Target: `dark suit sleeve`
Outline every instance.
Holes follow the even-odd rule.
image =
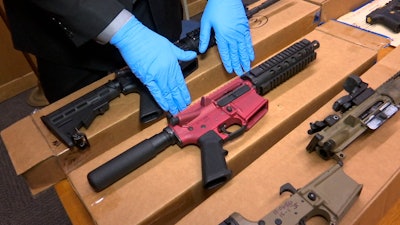
[[[86,42],[91,39],[95,39],[120,12],[128,7],[117,0],[30,0],[31,3],[36,5],[40,8],[49,13],[49,15],[64,31],[67,36],[78,46]]]

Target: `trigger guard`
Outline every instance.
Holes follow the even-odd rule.
[[[295,194],[297,191],[297,189],[293,187],[290,183],[285,183],[287,184],[282,185],[280,188],[279,194],[281,195],[285,192],[290,192],[288,193]]]
[[[219,130],[220,132],[228,135],[228,139],[227,137],[226,141],[234,139],[242,134],[246,131],[247,126],[240,126],[240,128],[233,132],[228,131],[226,126],[226,124],[222,124],[219,128]]]

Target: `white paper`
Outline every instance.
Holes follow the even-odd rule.
[[[400,45],[400,33],[395,33],[389,29],[382,25],[378,24],[371,25],[366,22],[366,16],[371,12],[378,8],[383,6],[391,0],[374,0],[369,3],[361,7],[338,18],[337,21],[368,31],[387,38],[391,41],[390,45],[396,47]]]

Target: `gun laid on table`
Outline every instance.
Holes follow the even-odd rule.
[[[343,115],[330,115],[323,121],[318,121],[310,124],[311,129],[307,132],[310,134],[316,133],[306,148],[309,153],[316,151],[320,157],[326,160],[334,158],[340,162],[346,155],[342,151],[353,141],[367,130],[376,130],[399,110],[400,96],[400,72],[398,72],[374,91],[373,89],[368,87],[368,84],[362,81],[360,77],[353,75],[348,77],[344,84],[344,89],[350,94],[342,97],[334,103],[333,108],[336,112],[341,112]]]
[[[76,146],[82,150],[90,146],[87,138],[85,134],[78,130],[82,127],[88,128],[96,117],[105,113],[109,108],[109,102],[123,94],[138,93],[140,96],[139,118],[141,123],[148,123],[161,117],[164,113],[149,91],[131,71],[127,67],[115,72],[116,78],[110,81],[104,85],[73,101],[72,102],[41,118],[43,122],[50,131],[65,144],[69,147]],[[199,36],[200,28],[187,33],[185,37],[175,42],[174,44],[184,50],[189,50],[198,52],[199,40]],[[180,61],[179,63],[185,78],[198,68],[198,59],[196,58],[188,62]],[[216,42],[213,35],[210,39],[209,48],[214,46]]]
[[[218,186],[230,178],[231,172],[227,167],[225,159],[226,151],[221,147],[224,143],[239,136],[256,124],[266,113],[268,109],[267,101],[262,96],[303,69],[316,58],[315,50],[320,44],[316,41],[311,42],[305,39],[294,44],[280,53],[256,67],[241,77],[237,77],[208,96],[203,96],[200,101],[195,103],[168,120],[169,124],[162,132],[147,139],[129,149],[92,171],[88,175],[88,181],[95,191],[101,191],[128,174],[146,162],[171,145],[178,144],[180,148],[190,144],[199,146],[201,151],[202,172],[203,186],[208,189]],[[232,127],[240,127],[232,132]]]
[[[279,1],[280,0],[266,0],[266,1],[262,3],[258,6],[255,7],[251,9],[248,9],[248,7],[245,7],[246,11],[246,17],[249,19],[255,15],[257,13],[262,10],[267,8],[275,3]]]
[[[290,225],[305,224],[306,221],[315,216],[321,216],[328,221],[330,225],[337,225],[361,193],[363,186],[354,181],[352,178],[345,174],[339,163],[320,175],[301,189],[297,190],[289,183],[280,187],[280,194],[287,191],[293,194],[289,199],[285,201],[275,209],[258,221],[249,221],[238,213],[233,213],[219,225],[258,225],[262,224],[269,225]]]
[[[125,95],[132,93],[140,93],[140,120],[143,122],[149,122],[161,116],[164,112],[158,105],[146,87],[132,73],[130,69],[125,68],[115,72],[115,79],[112,80],[64,106],[49,114],[41,117],[42,121],[53,134],[69,147],[77,146],[78,148],[83,149],[90,146],[85,133],[78,131],[82,127],[88,128],[96,117],[96,116],[104,114],[109,108],[109,102],[120,96],[121,93]]]
[[[400,0],[391,0],[391,1],[387,3],[383,6],[374,10],[366,16],[366,23],[373,25],[374,24],[380,24],[388,28],[393,31],[393,32],[398,33],[400,32]]]

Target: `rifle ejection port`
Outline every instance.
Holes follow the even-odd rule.
[[[225,106],[241,96],[242,95],[249,91],[250,91],[250,87],[246,85],[243,85],[239,87],[223,97],[217,101],[218,106],[222,107]]]
[[[391,117],[398,111],[398,107],[390,103],[386,103],[380,110],[380,112],[373,116],[367,121],[366,120],[366,124],[370,129],[375,130],[378,128]]]

